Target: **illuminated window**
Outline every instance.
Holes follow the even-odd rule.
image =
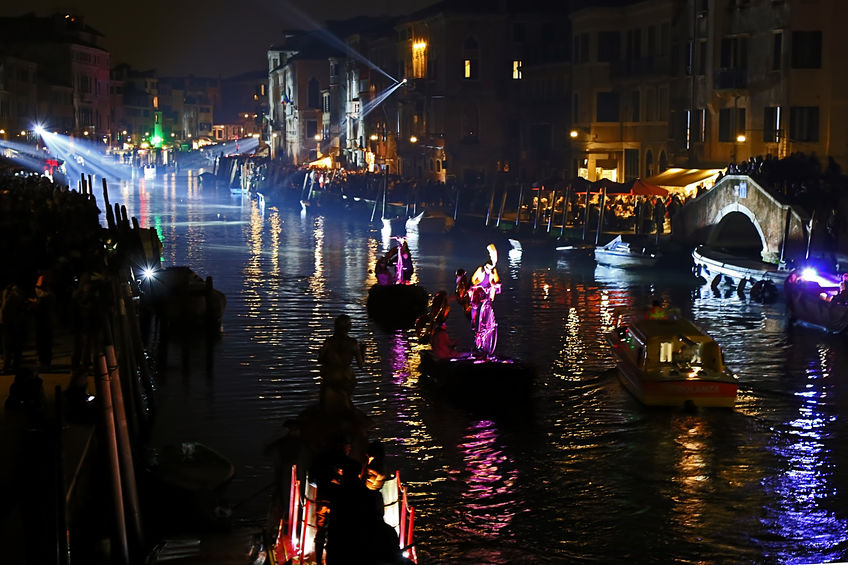
[[[513,60],[512,65],[512,78],[515,80],[521,80],[523,71],[523,62],[520,60]]]
[[[413,77],[416,78],[425,78],[427,66],[426,49],[428,44],[424,41],[416,41],[412,47]]]
[[[673,350],[672,346],[672,342],[660,342],[660,363],[668,363],[672,362],[672,352]]]
[[[476,59],[464,59],[464,71],[463,78],[472,80],[477,78],[477,67],[478,65]]]

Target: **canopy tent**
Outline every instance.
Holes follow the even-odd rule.
[[[593,183],[582,177],[576,177],[569,180],[564,183],[565,187],[570,187],[573,192],[578,193],[584,193],[588,190],[593,193]]]
[[[325,156],[327,157],[320,158],[312,162],[308,163],[308,167],[322,168],[326,168],[328,169],[333,167],[333,162],[331,156]]]
[[[606,189],[607,194],[629,194],[631,186],[630,183],[620,183],[612,181],[608,179],[601,179],[593,183],[594,188],[593,192],[600,192],[604,189]]]
[[[564,183],[566,187],[570,187],[575,194],[584,194],[588,191],[590,193],[601,193],[605,188],[608,194],[630,194],[630,183],[619,183],[606,179],[600,179],[597,181],[590,181],[582,177],[577,177]]]
[[[630,190],[630,194],[637,195],[661,196],[666,197],[669,191],[666,189],[649,183],[641,179],[637,179],[633,184]]]
[[[605,188],[608,195],[647,195],[666,196],[669,190],[648,183],[642,180],[638,180],[632,183],[620,183],[612,181],[608,179],[602,179],[592,182],[580,177],[566,183],[567,187],[569,184],[575,192],[584,195],[587,191],[591,193],[601,193]]]
[[[722,169],[693,169],[671,168],[659,174],[645,179],[646,183],[665,188],[675,192],[679,192],[684,191],[688,193],[693,192],[697,189],[697,185],[702,183],[707,187],[712,186]]]

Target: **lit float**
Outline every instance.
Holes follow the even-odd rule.
[[[480,320],[475,333],[475,346],[472,352],[458,353],[450,357],[440,358],[435,355],[431,347],[425,347],[420,352],[420,370],[422,384],[460,404],[489,407],[505,402],[513,404],[529,398],[537,373],[535,365],[527,362],[494,354],[498,337],[498,327],[492,306],[491,296],[477,289],[483,296],[478,316]],[[435,335],[436,326],[444,321],[450,311],[445,293],[437,293],[427,313],[416,324],[417,335],[422,343],[429,344],[431,336]],[[470,309],[470,301],[468,293],[468,282],[463,269],[458,271],[455,299],[460,306],[466,307],[466,314]]]
[[[626,320],[620,315],[616,316],[615,325],[606,337],[617,363],[619,377],[625,388],[642,403],[649,406],[696,407],[734,407],[738,388],[737,378],[724,364],[720,347],[711,336],[693,322],[672,312],[664,318],[654,319],[641,316]]]
[[[845,294],[841,292],[841,285],[843,281],[843,275],[818,271],[811,267],[793,270],[787,278],[784,285],[787,302],[793,321],[821,328],[830,333],[836,334],[844,332],[848,326],[848,305]]]
[[[429,296],[426,289],[418,285],[404,280],[398,255],[401,245],[405,243],[405,238],[393,236],[390,238],[398,241],[398,246],[392,248],[387,255],[377,260],[374,270],[378,282],[369,289],[366,303],[366,307],[369,317],[385,330],[389,331],[412,328],[419,317],[427,310]],[[397,263],[393,271],[389,268],[393,258]]]

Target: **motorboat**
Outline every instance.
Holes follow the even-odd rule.
[[[594,256],[597,263],[603,265],[624,268],[643,268],[655,266],[661,257],[661,253],[657,250],[645,245],[624,241],[620,234],[605,245],[594,248]]]
[[[205,444],[197,442],[183,442],[179,444],[169,444],[149,449],[147,456],[147,469],[151,476],[161,483],[188,492],[211,492],[220,490],[230,482],[235,474],[235,467],[230,459]]]
[[[836,334],[844,332],[848,326],[848,302],[845,295],[841,290],[844,275],[818,271],[810,266],[805,268],[793,270],[786,279],[784,286],[787,302],[793,321],[821,328],[830,333]]]
[[[160,322],[172,326],[181,331],[192,331],[203,328],[212,334],[221,332],[223,315],[227,301],[226,296],[214,287],[212,277],[202,278],[189,268],[184,266],[170,266],[162,268],[144,269],[139,275],[139,285],[142,305],[151,309],[153,313],[160,317]]]
[[[180,443],[148,448],[145,453],[145,471],[140,482],[144,497],[151,509],[151,514],[156,517],[157,527],[165,530],[190,524],[195,527],[224,526],[233,511],[226,501],[226,490],[236,473],[236,467],[229,458],[209,446],[199,442],[187,441]]]
[[[616,360],[619,378],[626,389],[643,404],[650,406],[695,407],[734,407],[738,389],[737,378],[724,364],[721,349],[714,339],[695,323],[674,313],[652,312],[647,315],[627,320],[621,315],[616,315],[614,326],[605,336]]]

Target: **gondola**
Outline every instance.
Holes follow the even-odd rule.
[[[407,490],[401,481],[399,472],[382,469],[383,465],[371,466],[370,418],[356,408],[337,411],[328,411],[314,404],[301,412],[296,419],[288,422],[288,432],[270,446],[277,455],[278,479],[263,543],[267,548],[273,563],[321,563],[321,552],[328,556],[343,546],[348,562],[394,565],[412,565],[418,561],[413,540],[414,512],[407,499]],[[367,519],[370,513],[352,521],[349,514],[360,508],[349,497],[352,492],[370,499],[379,495],[382,499],[382,523],[378,526]],[[326,531],[326,547],[321,550],[323,534],[317,537],[325,510],[346,527],[336,531],[331,520]],[[343,545],[333,544],[334,531],[349,542]],[[375,545],[380,547],[381,559],[374,560]],[[344,442],[346,447],[340,449],[339,440]],[[341,452],[347,452],[347,456],[339,458]]]

